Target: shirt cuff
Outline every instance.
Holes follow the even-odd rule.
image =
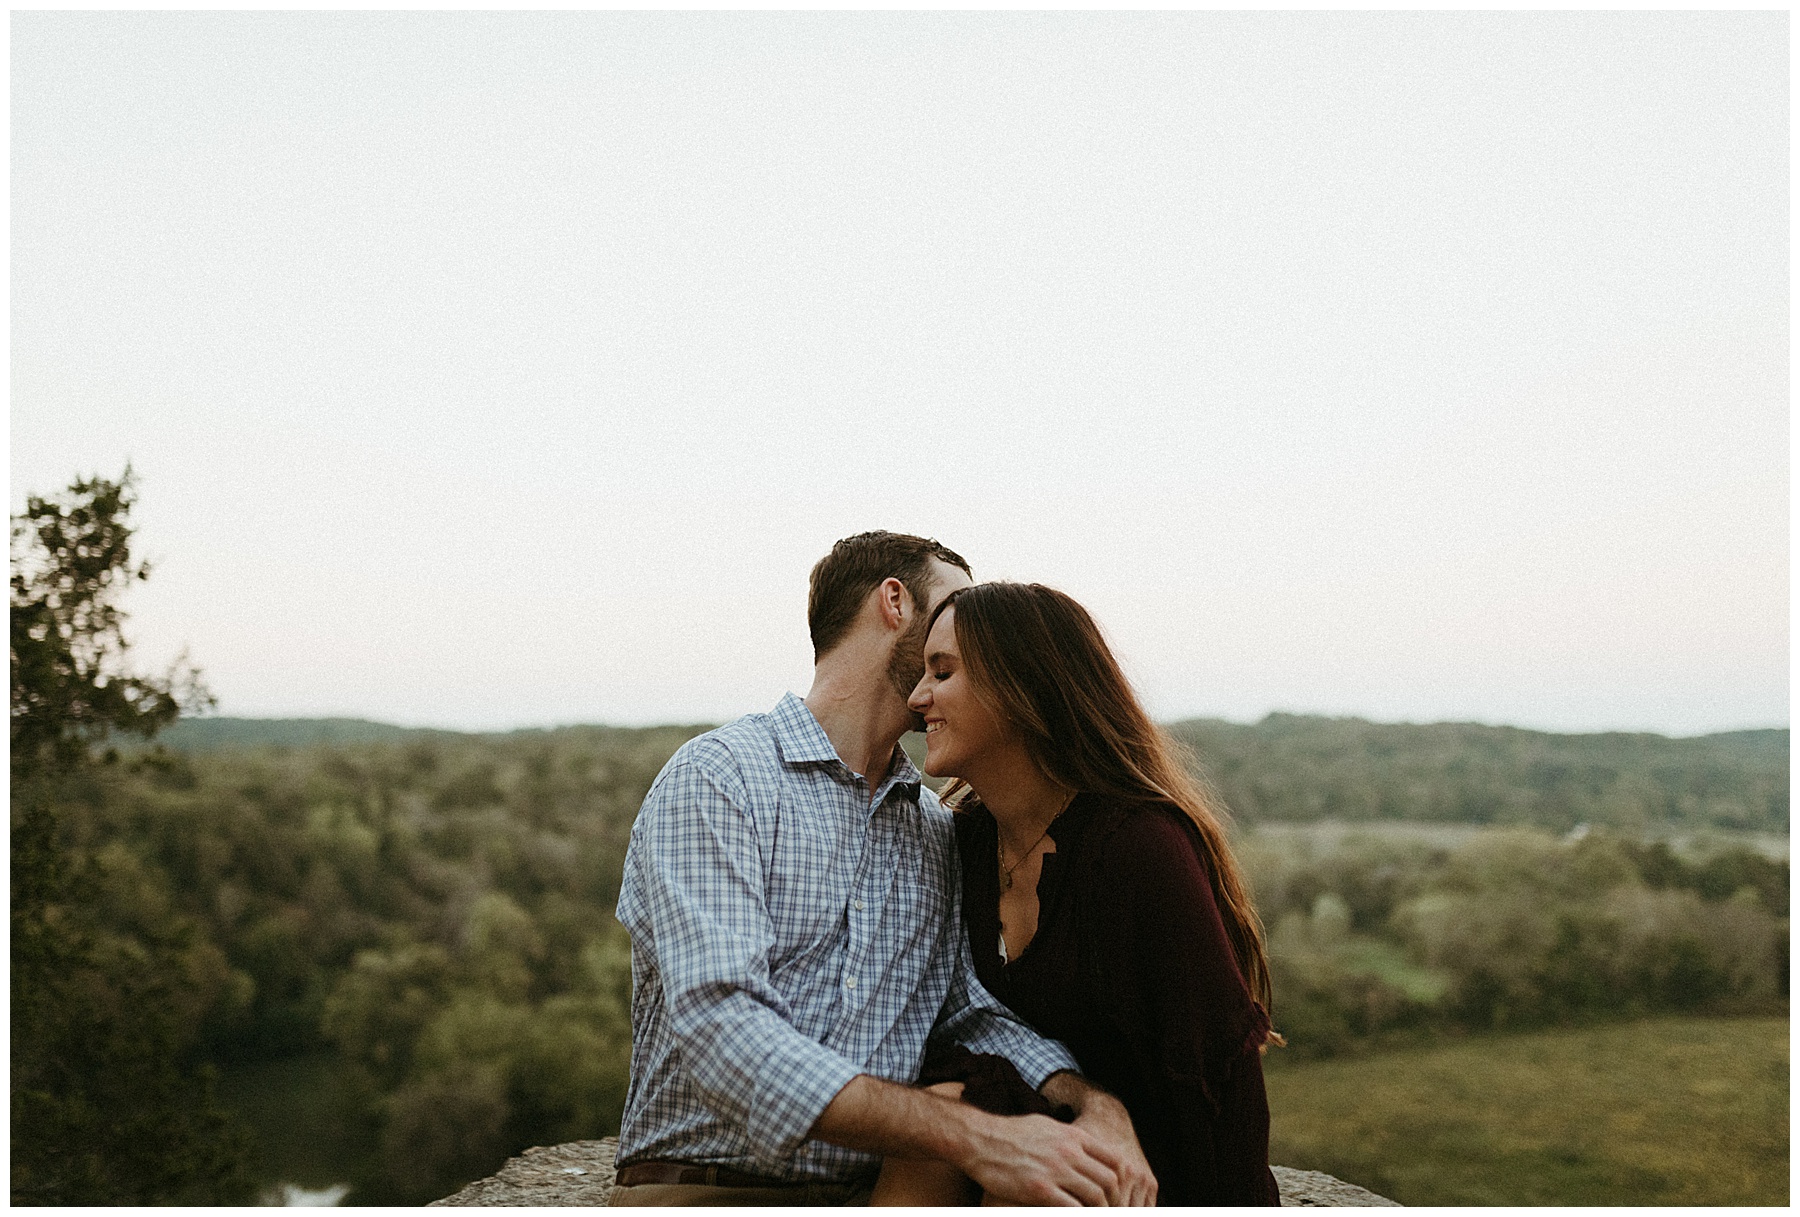
[[[1052,1074],[1064,1071],[1079,1071],[1079,1066],[1072,1054],[1058,1041],[1042,1040],[1015,1053],[1011,1057],[1021,1076],[1033,1089],[1039,1089]]]
[[[1053,1074],[1063,1071],[1079,1071],[1079,1066],[1072,1054],[1060,1042],[1042,1037],[1018,1024],[997,1020],[998,1025],[991,1025],[961,1042],[972,1051],[1000,1055],[1012,1061],[1024,1081],[1036,1090]]]
[[[826,1048],[802,1061],[774,1053],[765,1059],[756,1072],[746,1130],[749,1142],[759,1154],[781,1163],[793,1157],[828,1105],[846,1085],[862,1071]]]

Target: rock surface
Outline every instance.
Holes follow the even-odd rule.
[[[432,1202],[434,1206],[606,1206],[613,1187],[615,1138],[608,1138],[528,1149],[523,1155],[509,1160],[494,1176],[468,1184],[455,1195]],[[1395,1202],[1324,1173],[1273,1167],[1285,1207],[1399,1207]]]
[[[1274,1166],[1272,1171],[1277,1181],[1284,1207],[1402,1207],[1399,1203],[1324,1173]]]
[[[617,1138],[596,1139],[528,1149],[523,1155],[508,1160],[494,1176],[468,1184],[452,1196],[432,1202],[432,1206],[579,1206],[606,1205],[614,1184],[614,1153]]]

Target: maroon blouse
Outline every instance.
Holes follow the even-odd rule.
[[[1048,830],[1057,850],[1045,856],[1038,885],[1039,927],[1024,953],[1003,965],[999,952],[997,827],[989,811],[977,805],[956,816],[964,886],[964,914],[978,978],[991,993],[1043,1034],[1066,1044],[1088,1078],[1123,1101],[1166,1205],[1279,1205],[1279,1191],[1266,1162],[1269,1120],[1259,1049],[1269,1025],[1266,1013],[1253,1001],[1233,955],[1199,849],[1198,830],[1177,807],[1155,804],[1131,805],[1084,793]]]

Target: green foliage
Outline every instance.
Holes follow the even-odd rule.
[[[1273,714],[1251,727],[1208,719],[1172,724],[1171,731],[1200,755],[1207,773],[1238,817],[1245,823],[1400,820],[1491,825],[1536,825],[1564,833],[1583,823],[1634,832],[1673,824],[1786,833],[1788,824],[1788,733],[1785,729],[1736,732],[1686,739],[1623,733],[1565,735],[1464,723],[1417,725]]]
[[[1277,1023],[1297,1055],[1330,1055],[1349,1050],[1375,1034],[1423,1028],[1500,1028],[1673,1010],[1769,1008],[1787,994],[1787,868],[1740,847],[1694,858],[1600,831],[1562,840],[1532,828],[1482,832],[1454,850],[1353,836],[1319,850],[1295,834],[1244,836],[1238,847],[1269,934]]]
[[[365,1181],[363,1196],[434,1197],[445,1194],[527,1145],[586,1138],[617,1129],[628,1079],[630,1044],[630,967],[628,939],[614,922],[583,940],[568,989],[532,1002],[533,965],[545,963],[547,946],[532,917],[504,893],[490,891],[475,899],[461,929],[462,950],[455,955],[434,944],[401,943],[392,949],[362,951],[325,1001],[322,1030],[346,1057],[366,1069],[382,1095],[384,1172]]]
[[[225,747],[167,757],[157,767],[111,769],[96,780],[81,829],[97,848],[119,848],[138,860],[139,900],[188,918],[227,961],[238,1002],[218,1001],[204,1023],[210,1053],[228,1071],[327,1050],[353,1072],[371,1156],[343,1165],[354,1203],[412,1203],[445,1195],[526,1147],[616,1131],[629,1057],[629,949],[611,914],[629,830],[645,791],[669,754],[700,728],[572,729],[493,736],[410,737],[351,746]],[[1459,833],[1457,846],[1354,835],[1338,840],[1287,827],[1280,835],[1251,832],[1238,844],[1272,935],[1277,1024],[1294,1043],[1282,1059],[1359,1052],[1383,1038],[1771,1000],[1785,989],[1786,869],[1740,849],[1693,855],[1597,831],[1578,841],[1525,831]]]
[[[225,963],[221,991],[239,999],[214,1003],[201,1024],[207,1052],[228,1072],[330,1051],[356,1075],[338,1089],[361,1104],[356,1118],[380,1153],[344,1166],[355,1203],[413,1203],[437,1198],[530,1145],[602,1135],[617,1130],[629,1065],[629,946],[612,916],[629,829],[649,784],[673,750],[701,728],[573,729],[487,738],[446,734],[348,746],[223,748],[164,756],[155,766],[115,766],[99,774],[73,830],[94,849],[130,858],[137,903],[186,920]]]
[[[118,482],[78,481],[61,501],[32,497],[12,526],[11,915],[11,1200],[26,1205],[226,1203],[248,1199],[244,1136],[214,1104],[211,1072],[193,1062],[193,1026],[226,993],[224,959],[170,904],[156,874],[146,873],[137,854],[117,843],[85,842],[73,828],[114,765],[92,758],[91,745],[117,731],[149,736],[176,715],[180,704],[206,701],[194,675],[179,669],[160,681],[129,672],[118,593],[148,572],[129,555],[130,470]]]
[[[416,1203],[444,1195],[526,1147],[616,1131],[628,1075],[630,950],[612,916],[629,829],[652,778],[677,746],[704,728],[573,728],[482,736],[357,725],[222,723],[171,751],[84,770],[61,831],[85,856],[106,861],[104,895],[91,905],[108,927],[185,927],[183,963],[206,1054],[231,1076],[271,1076],[281,1061],[332,1062],[331,1109],[368,1150],[341,1162],[353,1203]],[[1294,1044],[1280,1059],[1362,1052],[1385,1037],[1457,1034],[1469,1028],[1612,1017],[1645,1010],[1755,1006],[1785,992],[1786,868],[1742,849],[1693,854],[1597,830],[1582,840],[1464,827],[1450,844],[1354,837],[1308,846],[1307,828],[1287,826],[1282,839],[1252,831],[1239,843],[1271,933],[1278,1024]],[[1263,761],[1298,769],[1238,775],[1263,790],[1318,791],[1336,771],[1275,749]],[[1755,774],[1768,761],[1750,744],[1739,761]]]
[[[522,1001],[507,1001],[479,988],[464,988],[428,1022],[417,1039],[416,1058],[402,1085],[389,1096],[385,1151],[391,1182],[401,1194],[443,1196],[524,1144],[570,1141],[617,1130],[627,1083],[630,1045],[628,948],[619,929],[616,941],[597,940],[583,953],[594,972],[578,992],[556,995],[535,1006]]]
[[[125,616],[117,601],[126,585],[149,578],[149,564],[131,560],[129,511],[136,497],[129,467],[117,482],[96,478],[76,481],[61,499],[28,496],[24,514],[11,520],[11,765],[15,781],[84,763],[90,743],[114,732],[149,736],[174,721],[183,707],[194,710],[211,703],[193,670],[180,662],[162,679],[136,675],[126,668]]]
[[[1788,1023],[1786,1018],[1664,1018],[1589,1027],[1476,1038],[1321,1062],[1271,1052],[1268,1061],[1272,1159],[1296,1168],[1326,1171],[1408,1205],[1784,1205],[1788,1199]]]
[[[246,1201],[250,1192],[243,1135],[213,1101],[213,1073],[190,1065],[194,989],[183,970],[186,942],[151,938],[89,937],[62,905],[46,916],[15,915],[12,1038],[12,1201],[16,1204],[214,1204]],[[53,827],[41,814],[29,813],[13,839],[15,875],[36,865]]]

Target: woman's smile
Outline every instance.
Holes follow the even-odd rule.
[[[924,645],[925,673],[909,698],[908,705],[924,719],[927,744],[925,771],[932,776],[957,776],[967,779],[969,765],[981,766],[982,758],[1003,742],[1008,734],[997,716],[975,693],[964,666],[954,627],[954,604],[941,613],[931,627]]]

